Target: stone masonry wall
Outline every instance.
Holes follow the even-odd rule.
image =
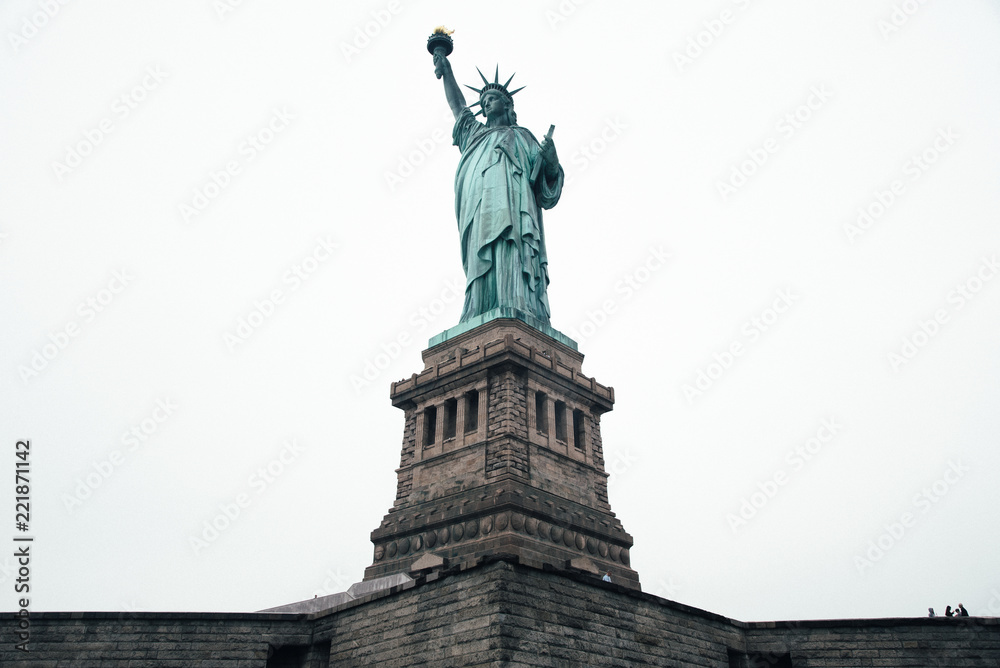
[[[529,451],[528,444],[516,438],[499,438],[487,442],[486,449],[486,480],[491,481],[505,474],[512,474],[524,480],[529,480]]]
[[[486,447],[486,480],[491,480],[505,474],[512,474],[526,480],[529,476],[529,458],[528,445],[526,391],[524,380],[511,369],[506,369],[490,376],[488,388],[488,425],[487,436],[489,440]]]
[[[542,571],[501,561],[444,576],[395,595],[336,612],[316,620],[314,640],[331,640],[330,666],[463,666],[503,668],[551,668],[655,666],[729,668],[731,651],[743,667],[780,666],[779,657],[789,652],[793,668],[875,666],[919,668],[975,668],[1000,666],[1000,620],[991,618],[962,623],[920,618],[747,624],[599,580],[594,577]]]
[[[37,613],[31,615],[29,653],[16,651],[12,640],[16,624],[5,614],[0,625],[0,665],[41,668],[267,668],[269,647],[299,646],[306,648],[312,643],[311,624],[301,615],[206,613]],[[316,668],[323,664],[312,662]]]
[[[848,668],[867,666],[911,666],[925,668],[1000,667],[1000,619],[994,618],[939,618],[874,619],[764,623],[747,623],[746,641],[761,657],[761,665],[767,665],[767,658],[788,654],[795,668],[829,667]]]
[[[316,620],[315,638],[331,641],[330,667],[347,668],[373,666],[384,668],[407,668],[413,666],[448,666],[477,668],[497,665],[496,655],[501,629],[496,603],[503,579],[491,576],[486,569],[475,569],[482,576],[476,577],[470,572],[428,583],[393,596],[375,599]]]
[[[471,568],[434,574],[315,615],[160,613],[34,613],[31,618],[31,655],[15,652],[12,640],[17,623],[11,613],[0,618],[0,665],[39,668],[292,668],[450,666],[480,668],[538,668],[662,666],[718,668],[790,665],[796,668],[862,666],[979,668],[1000,666],[1000,620],[991,617],[960,620],[918,618],[746,624],[599,580],[594,576],[549,572],[501,560]]]
[[[556,574],[540,572],[523,572],[510,579],[504,593],[501,610],[506,621],[501,646],[505,666],[549,668],[576,666],[628,667],[637,666],[708,666],[728,668],[727,647],[742,647],[742,632],[727,619],[680,606],[663,605],[655,597],[627,592],[623,587],[596,582],[592,584]]]
[[[402,468],[412,464],[415,458],[416,438],[416,410],[410,409],[405,412],[404,432],[401,453],[401,460],[400,467]],[[397,489],[396,500],[405,499],[411,492],[413,474],[411,469],[399,474],[397,481]]]
[[[488,428],[487,437],[492,438],[499,435],[512,435],[528,441],[526,394],[524,380],[509,368],[494,374],[489,378],[488,401]]]
[[[626,595],[624,587],[601,582],[595,577],[573,578],[500,561],[459,573],[451,574],[396,597],[372,601],[316,620],[315,640],[331,640],[330,666],[360,667],[374,665],[397,668],[419,665],[519,668],[523,667],[634,666],[708,666],[728,668],[727,648],[742,647],[742,631],[726,619],[641,594]]]
[[[600,428],[600,416],[592,413],[587,412],[587,418],[589,425],[590,442],[594,466],[602,471],[606,471],[603,449],[603,443]],[[598,503],[605,507],[610,508],[608,494],[607,477],[598,475],[595,484],[596,492]]]

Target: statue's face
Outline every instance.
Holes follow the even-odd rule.
[[[487,119],[499,118],[503,117],[506,111],[506,102],[500,94],[493,92],[487,92],[482,99],[482,107]]]

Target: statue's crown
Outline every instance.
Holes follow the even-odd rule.
[[[489,82],[477,66],[477,69],[483,81],[483,87],[479,89],[469,85],[465,85],[479,94],[480,100],[470,105],[470,107],[480,105],[484,95],[489,92],[496,92],[504,96],[508,101],[512,102],[512,96],[525,87],[521,87],[509,92],[507,88],[513,78],[514,74],[503,84],[499,84],[498,67],[496,67],[494,82]],[[483,108],[480,108],[476,115],[484,114]]]

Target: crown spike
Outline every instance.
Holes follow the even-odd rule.
[[[479,88],[466,84],[465,87],[477,93],[481,101],[486,94],[493,92],[501,95],[509,101],[512,96],[524,88],[524,85],[513,91],[508,91],[507,87],[512,81],[515,75],[511,75],[504,84],[499,84],[499,66],[497,65],[495,70],[494,81],[490,83],[479,67],[476,68],[483,82],[483,87]],[[476,105],[468,105],[471,107]]]

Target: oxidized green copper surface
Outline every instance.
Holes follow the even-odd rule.
[[[530,131],[517,125],[509,83],[501,84],[497,74],[491,83],[480,73],[484,83],[478,103],[487,122],[480,123],[467,105],[442,48],[434,51],[435,72],[443,79],[446,97],[456,119],[452,137],[461,154],[455,180],[455,207],[463,267],[466,275],[466,287],[461,324],[501,309],[516,311],[532,321],[548,328],[550,312],[547,296],[548,273],[542,210],[552,208],[559,200],[563,186],[564,174],[549,135],[540,144]]]

